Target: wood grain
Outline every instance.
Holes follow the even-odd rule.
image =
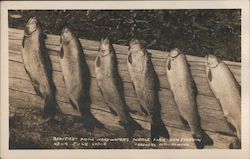
[[[231,142],[235,135],[233,131],[228,126],[222,112],[219,104],[210,89],[205,76],[205,71],[204,58],[187,55],[187,59],[190,66],[191,72],[198,89],[197,102],[199,113],[201,117],[201,124],[203,129],[206,130],[213,139],[215,144],[207,148],[227,148],[228,144]],[[43,107],[43,101],[36,94],[31,84],[31,82],[24,69],[21,54],[21,41],[23,37],[23,30],[9,28],[9,78],[10,102],[15,103],[15,106],[23,105],[28,106]],[[152,61],[160,82],[159,97],[162,109],[162,117],[165,124],[170,131],[171,137],[190,137],[190,130],[184,126],[180,119],[179,113],[171,92],[169,86],[166,76],[165,67],[165,59],[168,53],[166,52],[154,50],[148,50],[152,55]],[[105,124],[118,126],[118,119],[111,114],[104,101],[96,82],[94,68],[94,62],[98,48],[100,42],[83,39],[80,40],[83,47],[87,62],[91,72],[91,88],[90,92],[92,101],[92,110],[99,120]],[[56,97],[59,104],[64,113],[74,115],[80,115],[69,103],[68,95],[67,95],[64,84],[58,55],[59,47],[59,36],[55,35],[48,35],[46,41],[46,45],[52,63],[53,71],[53,80],[57,89]],[[119,73],[123,82],[125,99],[128,106],[137,113],[132,115],[144,128],[149,129],[148,119],[140,114],[140,106],[135,94],[127,69],[126,61],[128,46],[114,45],[117,56]],[[238,82],[241,83],[241,64],[236,62],[229,61],[225,61]],[[193,144],[188,148],[194,148]]]

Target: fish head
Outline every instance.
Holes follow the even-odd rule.
[[[99,53],[101,56],[105,56],[110,54],[113,55],[114,53],[112,45],[109,39],[107,38],[102,38],[99,46]]]
[[[61,34],[60,39],[61,44],[66,44],[70,42],[73,38],[74,35],[70,28],[66,27],[65,26],[62,30]]]
[[[146,50],[142,44],[138,39],[132,39],[129,44],[129,51],[128,53],[133,55],[134,56],[139,57],[143,57],[145,55],[146,51]]]
[[[166,69],[171,70],[172,60],[178,57],[179,54],[180,56],[181,52],[178,48],[174,48],[176,49],[172,49],[169,53],[167,57],[167,63],[166,61],[167,67],[168,68]]]
[[[141,53],[141,51],[144,55],[144,50],[143,52],[144,48],[141,42],[139,41],[141,40],[135,39],[131,39],[130,43],[129,44],[129,51],[133,53]]]
[[[209,54],[205,56],[205,60],[206,66],[211,67],[215,67],[222,61],[214,55],[210,54]]]
[[[24,33],[26,35],[30,35],[37,30],[40,26],[40,24],[37,18],[35,17],[31,17],[28,21],[25,26]]]
[[[142,72],[145,66],[145,60],[146,62],[149,58],[147,53],[147,51],[142,44],[138,39],[132,39],[129,44],[128,58],[127,59],[130,65],[131,64],[133,66],[133,70],[136,72]]]
[[[172,49],[169,54],[170,57],[174,58],[181,54],[181,51],[177,48],[173,49]]]

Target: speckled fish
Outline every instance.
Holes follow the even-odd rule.
[[[122,82],[118,72],[116,55],[113,47],[109,40],[106,38],[107,39],[102,39],[100,43],[100,48],[96,58],[95,65],[95,70],[97,82],[106,103],[110,109],[113,114],[118,115],[120,119],[120,125],[124,127],[125,131],[126,131],[127,137],[131,139],[135,130],[142,130],[142,128],[137,122],[133,120],[129,113],[129,111],[124,98],[123,93]]]
[[[232,127],[237,130],[236,131],[238,139],[232,142],[229,146],[229,148],[241,148],[241,91],[240,86],[231,72],[228,67],[225,63],[215,56],[210,54],[205,57],[206,69],[206,73],[208,82],[211,89],[218,101],[219,101],[223,111],[224,114],[231,128]]]
[[[183,53],[181,53],[179,49],[174,49],[167,55],[166,71],[169,84],[174,97],[175,102],[177,106],[182,120],[185,125],[190,127],[196,146],[198,149],[204,148],[205,145],[209,145],[213,144],[213,142],[211,138],[207,135],[201,127],[200,123],[200,119],[197,106],[196,99],[197,93],[196,86],[192,77],[186,57]]]
[[[161,118],[161,108],[158,95],[159,85],[158,77],[157,76],[150,58],[149,54],[140,41],[136,39],[132,39],[129,44],[129,47],[127,63],[128,69],[132,82],[135,92],[141,106],[143,112],[147,115],[148,115],[151,125],[151,140],[158,139],[160,135],[161,136],[167,138],[169,138],[169,134]]]
[[[24,32],[24,36],[22,42],[22,56],[25,70],[30,78],[35,91],[44,101],[44,109],[43,113],[45,118],[50,119],[56,115],[57,109],[59,109],[58,105],[55,98],[56,89],[52,79],[52,71],[51,62],[48,55],[47,51],[45,47],[45,36],[41,27],[41,25],[37,18],[33,17],[31,18],[30,18],[25,27]]]
[[[100,128],[104,128],[104,125],[95,118],[91,112],[90,105],[91,107],[90,90],[90,81],[91,83],[90,71],[88,67],[82,47],[79,40],[69,27],[64,27],[61,34],[60,39],[61,45],[60,56],[60,60],[62,71],[64,81],[69,98],[71,103],[74,108],[78,109],[83,117],[84,126],[88,132],[93,132],[94,128],[96,127]]]

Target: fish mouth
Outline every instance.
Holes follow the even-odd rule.
[[[130,47],[134,45],[138,45],[141,46],[141,42],[137,39],[134,38],[130,40],[129,45]]]
[[[65,26],[66,27],[63,27],[60,37],[60,43],[69,43],[73,38],[73,34],[70,28]]]
[[[99,46],[99,52],[100,52],[102,57],[107,55],[110,54],[111,47],[110,44],[111,46],[110,41],[108,38],[102,38]]]
[[[177,48],[173,49],[172,49],[169,54],[171,58],[175,58],[181,54],[181,51]]]
[[[28,23],[37,23],[38,21],[37,17],[31,17],[28,21]]]
[[[62,33],[67,32],[71,32],[71,29],[69,27],[65,26],[62,28]]]
[[[205,61],[206,65],[210,68],[216,68],[221,62],[222,61],[215,56],[216,55],[209,54],[205,56]]]
[[[134,38],[130,40],[129,46],[128,50],[129,48],[129,52],[134,53],[138,53],[143,52],[143,56],[145,53],[145,52],[144,48],[141,43],[140,40]]]
[[[110,40],[106,37],[107,38],[102,38],[101,40],[101,44],[105,44],[109,45],[110,44]]]
[[[109,48],[110,42],[108,38],[102,38],[99,46],[100,50],[101,51],[105,51],[109,50]]]
[[[38,26],[37,26],[39,23],[37,18],[35,17],[31,17],[28,21],[25,26],[24,33],[25,36],[29,36],[33,33],[38,29]]]
[[[65,33],[70,32],[70,29],[67,27],[63,27],[61,34],[61,36]]]

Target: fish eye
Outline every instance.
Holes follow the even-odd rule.
[[[220,58],[219,60],[216,56],[212,55],[208,55],[207,57],[207,61],[206,59],[208,65],[211,66],[212,66],[216,65],[220,63]]]
[[[66,28],[65,27],[62,31],[61,35],[61,39],[63,43],[67,43],[71,41],[73,37],[70,31]]]
[[[30,18],[25,27],[25,32],[26,34],[30,34],[36,30],[37,28],[37,23],[38,21],[36,19],[32,18]]]

